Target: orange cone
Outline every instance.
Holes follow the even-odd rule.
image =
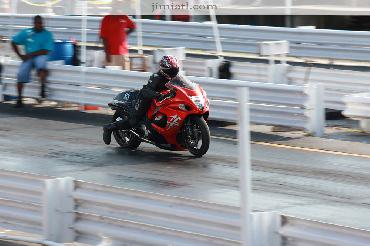
[[[89,111],[96,110],[100,110],[100,107],[99,106],[87,105],[81,105],[80,108],[81,111]]]

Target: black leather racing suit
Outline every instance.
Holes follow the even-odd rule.
[[[151,104],[151,102],[154,98],[158,98],[161,94],[160,92],[167,89],[165,85],[165,84],[170,81],[160,73],[158,72],[153,74],[152,74],[148,81],[149,82],[145,85],[143,87],[140,91],[137,101],[134,108],[133,107],[132,112],[130,116],[130,125],[131,127],[136,126],[139,122],[139,121],[143,119]]]
[[[130,111],[129,116],[129,120],[123,120],[115,122],[109,124],[104,126],[105,131],[111,132],[118,129],[123,130],[131,128],[137,126],[139,122],[143,119],[150,106],[153,99],[158,97],[162,94],[160,92],[167,89],[165,85],[169,80],[158,72],[153,74],[152,74],[148,81],[148,83],[140,90],[137,101],[134,106]]]

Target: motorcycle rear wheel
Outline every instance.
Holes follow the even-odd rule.
[[[199,116],[191,116],[188,120],[188,121],[184,126],[184,142],[185,146],[191,154],[192,154],[197,157],[202,157],[208,151],[210,143],[210,131],[208,126],[206,122],[203,117]],[[201,144],[198,143],[201,141]]]
[[[136,135],[131,132],[127,130],[115,130],[114,132],[113,130],[113,135],[116,141],[122,148],[131,149],[137,149],[141,143],[141,141]],[[112,117],[112,122],[114,122],[120,117],[118,114],[114,114],[113,119]]]

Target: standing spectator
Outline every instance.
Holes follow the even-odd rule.
[[[30,75],[32,68],[36,68],[41,85],[40,98],[46,98],[46,94],[45,89],[46,85],[48,53],[52,51],[54,42],[53,38],[52,33],[46,30],[43,26],[43,20],[41,16],[38,15],[33,18],[34,23],[34,27],[23,30],[14,36],[11,43],[12,47],[15,52],[23,61],[19,69],[17,77],[17,83],[18,99],[16,107],[23,107],[22,96],[24,84],[30,82]],[[24,45],[24,54],[21,54],[17,45]]]
[[[106,66],[122,66],[122,69],[126,70],[130,70],[130,64],[127,40],[128,35],[133,32],[136,27],[135,23],[126,15],[108,15],[103,18],[101,25],[100,32],[100,37],[103,42],[105,54]]]

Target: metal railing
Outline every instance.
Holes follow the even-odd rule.
[[[328,224],[317,221],[303,220],[299,218],[288,216],[282,216],[282,225],[278,232],[282,237],[283,245],[289,246],[308,245],[322,246],[333,245],[340,245],[363,246],[369,245],[370,241],[370,232],[365,230],[361,230],[332,224]]]
[[[179,197],[173,197],[139,191],[92,184],[78,181],[75,185],[75,189],[72,195],[77,206],[75,208],[76,219],[74,227],[78,238],[84,238],[81,242],[89,243],[96,242],[96,235],[104,235],[114,241],[143,245],[149,243],[153,245],[168,245],[172,243],[176,245],[239,245],[239,210],[234,207],[193,200]]]
[[[259,47],[258,43],[262,41],[285,40],[290,41],[290,55],[298,57],[311,57],[335,59],[342,59],[370,61],[370,50],[368,43],[370,36],[370,32],[360,31],[350,31],[315,29],[285,28],[279,27],[264,27],[240,25],[218,24],[223,51],[234,52],[259,53]],[[143,41],[145,46],[166,47],[184,47],[191,49],[210,51],[216,51],[213,35],[212,23],[201,23],[189,22],[191,23],[148,20],[142,19],[134,21],[142,23],[143,33]],[[67,39],[72,38],[81,41],[81,17],[75,16],[46,16],[46,25],[49,30],[53,32],[55,37],[59,39]],[[31,26],[31,15],[16,15],[0,14],[0,35],[8,36],[22,28]],[[98,36],[101,17],[88,17],[87,24],[87,42],[99,42]],[[129,38],[129,43],[133,45],[137,43],[137,37],[134,32]]]
[[[21,231],[33,234],[37,234],[43,229],[42,220],[43,198],[42,198],[44,189],[43,182],[46,178],[42,176],[19,173],[4,170],[0,170],[0,222],[2,226],[6,226],[8,229]]]
[[[370,93],[370,73],[363,71],[345,70],[324,68],[312,67],[306,67],[286,65],[279,68],[280,64],[276,64],[275,67],[274,81],[280,84],[286,84],[304,86],[316,84],[322,84],[325,88],[324,100],[325,102],[325,108],[333,109],[342,111],[345,110],[345,103],[344,98],[348,95],[360,93]],[[244,62],[232,62],[231,71],[234,79],[244,81],[255,81],[264,83],[268,83],[268,74],[271,72],[268,64],[264,64]],[[207,60],[194,60],[190,58],[184,62],[184,69],[187,74],[194,74],[197,76],[202,73],[197,71],[202,68],[202,72],[210,76],[211,74],[207,69]]]
[[[345,105],[345,109],[343,113],[346,116],[360,121],[360,126],[363,130],[368,131],[370,131],[370,93],[357,93],[359,94],[354,94],[345,96],[344,99]]]
[[[258,124],[279,125],[302,128],[315,135],[319,136],[323,135],[324,124],[323,101],[322,95],[323,88],[315,85],[308,87],[293,85],[283,85],[233,80],[223,80],[211,78],[189,76],[189,78],[202,86],[206,91],[211,102],[211,109],[210,118],[218,120],[237,121],[237,97],[236,92],[238,87],[246,87],[250,88],[251,110],[251,121]],[[49,88],[50,92],[49,99],[59,101],[83,104],[106,106],[118,92],[128,89],[139,89],[149,79],[150,73],[129,71],[103,69],[56,65],[50,65]],[[17,70],[20,62],[10,61],[4,65],[2,94],[17,95],[15,86]],[[39,83],[32,83],[26,86],[24,95],[30,97],[38,97],[39,91]]]
[[[31,233],[35,236],[22,239],[27,242],[39,242],[48,245],[60,245],[56,243],[86,243],[95,245],[107,243],[111,244],[124,242],[128,244],[143,245],[192,245],[196,246],[217,245],[240,245],[240,207],[217,204],[184,198],[96,184],[73,180],[72,178],[53,178],[24,173],[0,170],[0,180],[4,180],[0,186],[0,201],[8,200],[7,204],[1,203],[0,208],[3,212],[6,208],[7,213],[0,213],[0,227],[14,231]],[[302,219],[274,213],[263,213],[253,213],[252,219],[253,237],[254,246],[309,245],[323,246],[332,245],[368,246],[370,242],[370,235],[369,231]],[[20,200],[27,204],[32,204],[37,200],[39,215],[32,218],[32,224],[26,213],[15,216],[20,210]],[[23,237],[12,237],[3,233],[2,238],[20,241]],[[38,194],[30,198],[32,192]]]
[[[363,72],[347,70],[329,69],[310,67],[306,67],[290,66],[287,76],[288,83],[298,85],[303,85],[315,83],[319,83],[325,85],[325,108],[340,110],[344,110],[345,106],[344,97],[351,94],[358,93],[370,92],[370,72]]]

